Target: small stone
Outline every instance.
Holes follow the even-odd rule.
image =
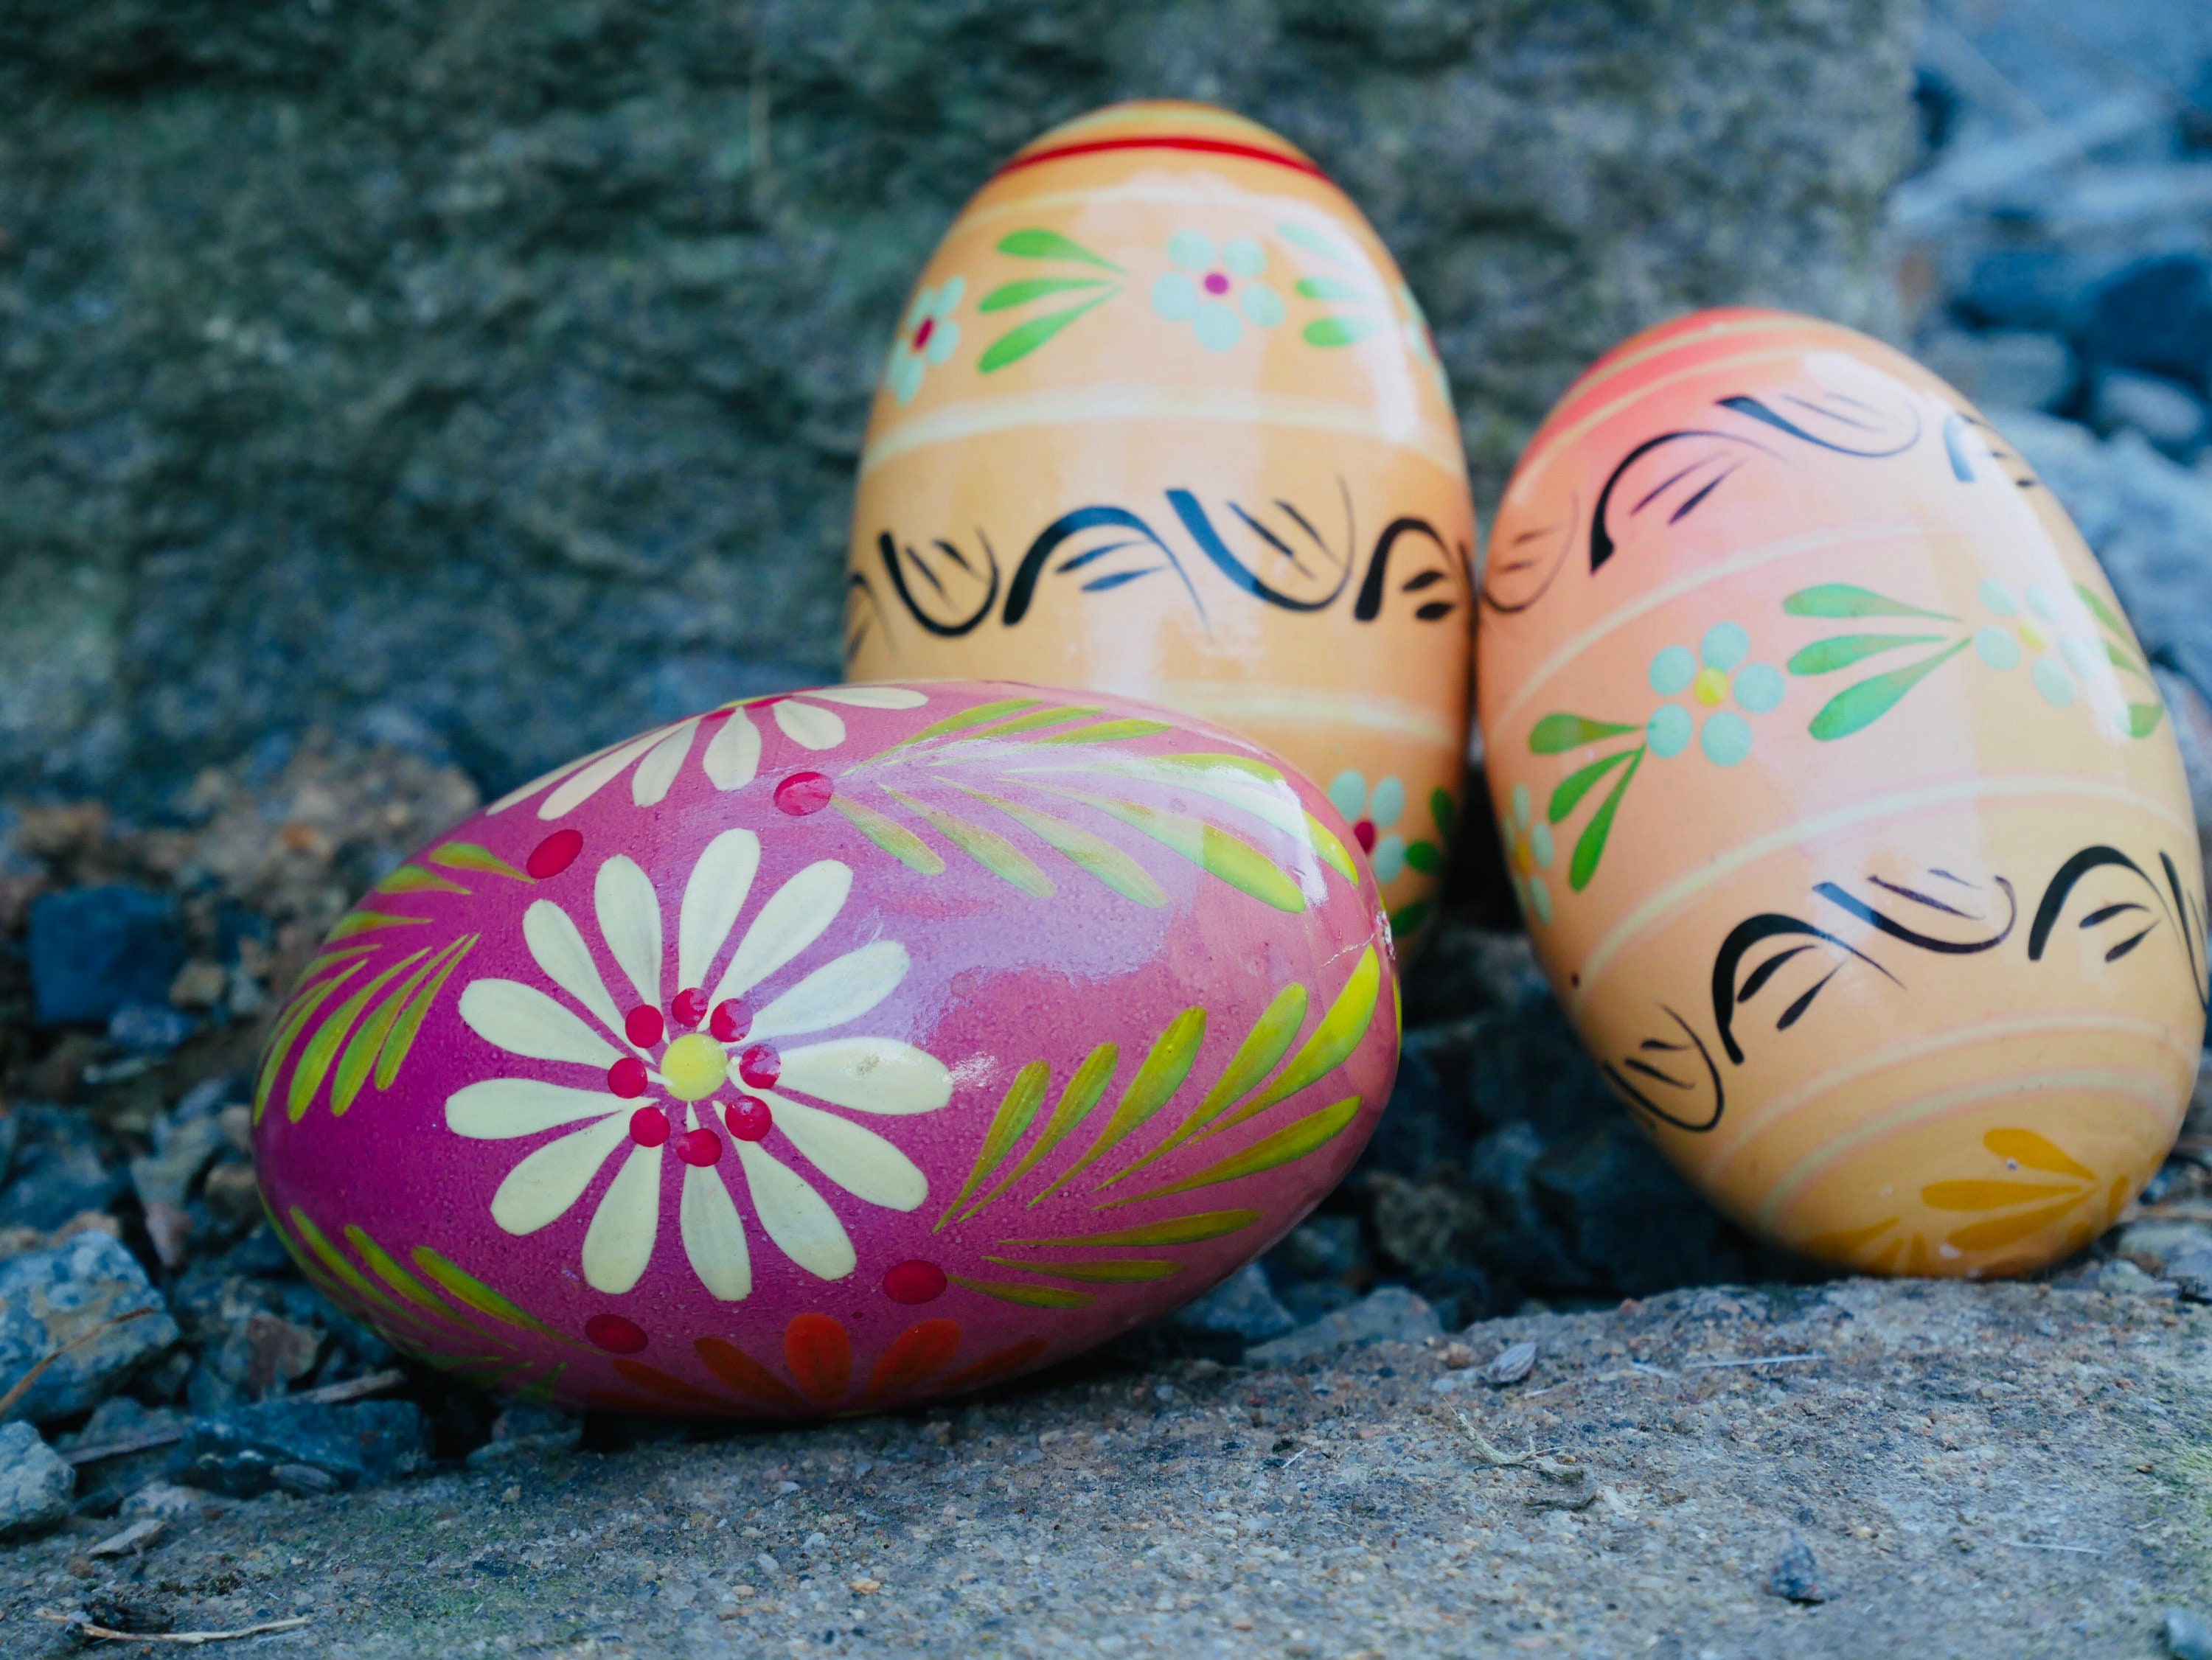
[[[2191,1609],[2173,1608],[2165,1611],[2164,1634],[2166,1645],[2172,1660],[2212,1660],[2212,1621]]]
[[[178,1047],[198,1029],[199,1023],[185,1012],[167,1004],[132,1003],[118,1009],[106,1023],[106,1035],[110,1042],[135,1055],[164,1056]]]
[[[1533,1342],[1522,1341],[1510,1345],[1502,1350],[1484,1370],[1484,1381],[1494,1387],[1505,1387],[1519,1382],[1529,1376],[1536,1358],[1536,1346]]]
[[[2190,1248],[2166,1259],[2163,1276],[2172,1282],[2185,1300],[2212,1303],[2212,1245],[2199,1245]]]
[[[1768,1594],[1799,1603],[1820,1603],[1830,1598],[1810,1548],[1799,1536],[1791,1533],[1784,1550],[1768,1571],[1764,1585]]]
[[[81,1212],[103,1210],[127,1184],[124,1173],[104,1162],[96,1133],[82,1115],[52,1107],[26,1107],[11,1116],[18,1128],[10,1180],[0,1196],[0,1226],[51,1231]]]
[[[2188,388],[2156,376],[2112,369],[2099,377],[2092,404],[2092,421],[2103,433],[2131,427],[2162,451],[2185,457],[2203,445],[2208,415],[2203,403]]]
[[[1455,1341],[1445,1345],[1439,1354],[1445,1367],[1456,1371],[1470,1368],[1475,1365],[1477,1358],[1475,1351],[1464,1342]]]
[[[580,1441],[581,1421],[574,1415],[552,1409],[517,1404],[508,1406],[493,1420],[490,1441],[470,1451],[465,1461],[470,1469],[484,1469],[524,1457],[555,1457],[574,1451]]]
[[[223,1002],[230,977],[220,963],[202,959],[188,961],[171,983],[167,999],[173,1007],[190,1011],[206,1011]]]
[[[340,1489],[384,1481],[416,1469],[428,1455],[428,1428],[421,1409],[410,1402],[372,1402],[336,1406],[281,1399],[246,1406],[200,1420],[170,1462],[168,1473],[173,1481],[241,1498],[257,1496],[279,1485],[278,1468],[301,1465],[328,1475]]]
[[[2143,1295],[2160,1291],[2160,1281],[2130,1261],[2115,1259],[2104,1263],[2098,1271],[2094,1283],[2096,1289],[2110,1294],[2123,1295]]]
[[[53,1527],[68,1515],[76,1479],[75,1469],[48,1446],[29,1423],[16,1421],[0,1425],[0,1537],[22,1536]]]
[[[244,1227],[260,1215],[260,1198],[253,1166],[248,1162],[220,1164],[208,1172],[202,1189],[202,1199],[218,1219],[233,1227]]]
[[[163,1124],[166,1134],[157,1151],[133,1160],[129,1166],[132,1184],[143,1206],[161,1203],[181,1209],[187,1203],[194,1184],[210,1162],[226,1148],[228,1139],[221,1120],[210,1115]]]
[[[1164,1324],[1168,1329],[1198,1337],[1228,1337],[1249,1345],[1277,1337],[1293,1329],[1296,1321],[1274,1295],[1264,1269],[1254,1262],[1169,1317]]]
[[[1248,1360],[1261,1366],[1285,1366],[1315,1358],[1344,1347],[1387,1341],[1417,1343],[1441,1335],[1441,1324],[1430,1304],[1403,1287],[1383,1287],[1357,1303],[1248,1351]]]
[[[41,1025],[106,1021],[128,1003],[166,1005],[169,988],[185,958],[185,941],[179,905],[175,897],[120,884],[80,888],[39,896],[30,906],[28,954],[37,1018]]]
[[[122,1316],[135,1316],[65,1352],[40,1376],[15,1410],[34,1423],[89,1409],[143,1363],[179,1340],[179,1330],[135,1257],[107,1233],[87,1230],[55,1249],[27,1252],[0,1263],[0,1388],[14,1384],[36,1362]]]
[[[337,1477],[315,1466],[294,1463],[275,1464],[270,1474],[276,1487],[296,1496],[314,1496],[335,1491],[339,1485]]]
[[[119,1557],[146,1548],[156,1541],[167,1525],[161,1518],[143,1517],[93,1546],[86,1554],[93,1559]]]
[[[123,1499],[118,1512],[121,1517],[175,1519],[195,1515],[206,1502],[205,1493],[162,1479],[149,1481]]]

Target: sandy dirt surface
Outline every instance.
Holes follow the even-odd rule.
[[[448,1472],[358,1495],[234,1503],[177,1519],[142,1554],[95,1560],[102,1523],[0,1553],[0,1651],[23,1657],[81,1653],[87,1640],[38,1611],[81,1612],[116,1630],[222,1630],[306,1615],[307,1625],[211,1650],[337,1656],[1054,1655],[1740,1657],[2158,1657],[2166,1609],[2212,1601],[2212,1312],[2146,1280],[2134,1291],[1854,1281],[1806,1289],[1678,1292],[1601,1314],[1540,1315],[1480,1324],[1455,1340],[1347,1349],[1296,1369],[1094,1362],[969,1405],[793,1430],[727,1432]],[[1524,1379],[1495,1388],[1483,1372],[1502,1349],[1527,1339],[1538,1353]]]

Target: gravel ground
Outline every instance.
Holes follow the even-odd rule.
[[[2163,1616],[2212,1584],[2212,1311],[2121,1265],[2098,1288],[1853,1281],[1805,1289],[1680,1291],[1601,1314],[1540,1314],[1479,1324],[1452,1342],[1376,1344],[1295,1369],[1089,1365],[974,1404],[921,1415],[533,1457],[343,1497],[203,1506],[137,1555],[95,1560],[88,1552],[120,1523],[90,1524],[0,1555],[0,1649],[17,1657],[82,1652],[79,1638],[36,1612],[73,1609],[132,1631],[225,1629],[306,1615],[310,1624],[230,1647],[325,1655],[1175,1655],[1374,1657],[1516,1653],[1662,1657],[2164,1655]],[[1524,1339],[1537,1360],[1517,1384],[1488,1385],[1485,1368]],[[1537,1454],[1539,1463],[1494,1464],[1457,1420],[1462,1413],[1494,1455]]]

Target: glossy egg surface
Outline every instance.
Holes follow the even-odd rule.
[[[1729,1213],[1785,1245],[1860,1269],[1967,1275],[2026,1271],[2086,1244],[2141,1190],[2172,1142],[2195,1076],[2205,1015],[2204,883],[2179,752],[2140,645],[2080,535],[2004,439],[1954,391],[1900,354],[1853,331],[1805,318],[1741,310],[1703,313],[1635,336],[1571,387],[1525,453],[1501,506],[1483,579],[1480,710],[1492,796],[1527,922],[1553,983],[1615,1088],[1687,1175]]]
[[[1142,696],[1219,723],[1273,749],[1324,787],[1367,850],[1401,935],[1419,924],[1442,873],[1465,766],[1474,526],[1458,426],[1433,341],[1410,291],[1364,217],[1304,154],[1255,123],[1198,104],[1118,105],[1051,130],[1010,159],[961,213],[926,266],[888,358],[864,449],[850,552],[846,664],[854,679],[979,675]]]
[[[584,758],[497,803],[402,863],[335,926],[274,1028],[256,1084],[255,1158],[270,1218],[313,1282],[398,1346],[495,1389],[567,1403],[701,1416],[794,1417],[916,1403],[1048,1366],[1184,1302],[1255,1257],[1332,1187],[1362,1147],[1390,1088],[1397,1054],[1396,972],[1381,900],[1326,798],[1249,742],[1156,707],[995,683],[839,686],[726,706]]]

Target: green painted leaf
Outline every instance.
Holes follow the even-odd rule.
[[[978,361],[978,372],[986,375],[1020,360],[1048,342],[1053,336],[1088,312],[1120,292],[1117,288],[1095,298],[1062,310],[1030,319],[1000,336],[984,351]]]
[[[364,965],[357,959],[328,978],[301,988],[295,995],[294,1002],[271,1035],[257,1077],[253,1117],[257,1124],[265,1107],[276,1077],[306,1023],[350,975]]]
[[[1197,1213],[1129,1228],[1073,1236],[1034,1239],[1007,1239],[998,1242],[1003,1246],[1089,1248],[1121,1246],[1152,1247],[1200,1242],[1231,1234],[1258,1221],[1262,1213],[1255,1209],[1233,1209]]]
[[[1110,1043],[1098,1046],[1078,1066],[1048,1119],[1027,1152],[1009,1173],[967,1209],[967,1216],[980,1211],[1031,1171],[1089,1116],[1109,1087],[1118,1065],[1118,1046]]]
[[[287,1116],[295,1124],[301,1118],[337,1057],[338,1050],[372,998],[388,984],[428,954],[427,948],[394,963],[360,988],[323,1021],[295,1068],[287,1096]]]
[[[962,742],[1007,737],[1075,719],[1096,716],[1103,712],[1097,706],[1056,706],[1042,708],[996,724],[969,730],[962,736]]]
[[[1456,804],[1450,793],[1440,786],[1431,790],[1430,806],[1432,818],[1437,827],[1440,840],[1448,845],[1455,836]]]
[[[1633,752],[1630,763],[1578,838],[1570,863],[1569,885],[1575,892],[1582,892],[1592,879],[1607,841],[1619,805],[1646,751],[1641,746]]]
[[[1860,681],[1830,700],[1814,717],[1808,730],[1816,740],[1833,740],[1856,733],[1884,714],[1926,676],[1970,643],[1962,639],[1946,649],[1914,663]]]
[[[1105,278],[1044,277],[1013,282],[994,288],[979,302],[978,311],[987,313],[1012,308],[1054,293],[1095,288],[1105,286]]]
[[[428,1324],[422,1316],[400,1305],[369,1281],[327,1239],[296,1205],[287,1213],[298,1242],[287,1241],[305,1266],[310,1260],[319,1264],[325,1275],[356,1297],[362,1310],[380,1310],[390,1317],[405,1318],[419,1324]]]
[[[833,796],[830,806],[887,852],[921,874],[933,875],[942,873],[945,867],[944,859],[910,830],[872,809],[840,796]]]
[[[1095,1293],[1066,1290],[1058,1287],[981,1281],[958,1275],[947,1275],[950,1284],[1009,1303],[1032,1307],[1053,1309],[1071,1309],[1085,1307],[1096,1300]]]
[[[1231,833],[1187,816],[1133,802],[1067,791],[1054,791],[1069,798],[1082,801],[1127,823],[1234,888],[1279,910],[1293,915],[1306,910],[1305,897],[1295,881],[1261,851]]]
[[[418,985],[443,960],[451,945],[422,963],[413,974],[380,1003],[375,1013],[352,1035],[341,1056],[332,1080],[330,1103],[333,1116],[343,1116],[358,1095],[395,1021]]]
[[[431,918],[404,916],[383,912],[356,910],[347,913],[334,925],[327,937],[332,941],[383,928],[427,924]]]
[[[1197,1057],[1207,1026],[1205,1009],[1192,1006],[1178,1014],[1157,1039],[1106,1124],[1082,1157],[1030,1203],[1034,1205],[1069,1183],[1159,1111],[1181,1087]]]
[[[1432,907],[1428,900],[1416,900],[1389,913],[1394,936],[1401,940],[1409,937],[1426,922]]]
[[[1353,263],[1355,256],[1325,233],[1307,226],[1292,221],[1281,221],[1276,227],[1278,233],[1289,241],[1334,263]]]
[[[1929,634],[1899,635],[1875,634],[1853,634],[1832,637],[1807,645],[1791,657],[1785,664],[1790,673],[1802,676],[1831,673],[1880,653],[1908,646],[1942,643],[1942,636]]]
[[[2147,678],[2139,660],[2132,654],[2111,639],[2100,637],[2108,660],[2114,666],[2139,678]]]
[[[360,1227],[349,1225],[342,1230],[356,1254],[388,1287],[429,1315],[467,1330],[468,1324],[437,1298]]]
[[[1222,1112],[1259,1086],[1287,1051],[1304,1023],[1310,997],[1304,984],[1294,982],[1282,988],[1259,1017],[1213,1085],[1174,1132],[1148,1154],[1133,1162],[1103,1185],[1110,1185],[1156,1160],[1197,1134]]]
[[[427,1246],[417,1246],[411,1254],[414,1263],[447,1293],[472,1310],[502,1323],[570,1343],[574,1340],[533,1316],[512,1301]]]
[[[1556,713],[1541,718],[1532,730],[1528,742],[1531,754],[1553,754],[1607,738],[1641,730],[1637,725],[1601,721],[1568,713]]]
[[[372,891],[395,894],[434,891],[467,894],[471,890],[413,863],[403,863],[376,884]]]
[[[1166,1279],[1182,1271],[1182,1264],[1164,1259],[1133,1258],[1079,1260],[1033,1264],[1003,1257],[988,1256],[983,1260],[1018,1272],[1091,1283],[1145,1283]]]
[[[2164,712],[2162,704],[2156,702],[2128,704],[2126,712],[2126,729],[2130,736],[2136,738],[2147,736],[2156,729]]]
[[[1074,744],[1120,741],[1152,736],[1174,730],[1170,723],[1139,718],[1124,718],[1065,733],[1052,735],[1038,741],[1047,744]]]
[[[997,1168],[1030,1125],[1043,1100],[1049,1079],[1049,1067],[1042,1061],[1034,1061],[1021,1068],[1009,1086],[987,1132],[969,1177],[932,1229],[940,1231]]]
[[[1302,330],[1303,338],[1310,345],[1323,348],[1334,348],[1350,345],[1388,326],[1386,319],[1355,316],[1323,318],[1310,323]]]
[[[2124,639],[2130,637],[2127,625],[2113,609],[2099,595],[2085,585],[2076,582],[2074,585],[2076,593],[2100,623],[2106,628]]]
[[[1027,854],[996,832],[899,791],[886,787],[886,793],[921,815],[980,866],[1022,891],[1036,898],[1050,898],[1057,892],[1054,883]]]
[[[1173,1183],[1139,1194],[1109,1202],[1099,1209],[1115,1208],[1234,1180],[1269,1170],[1308,1156],[1343,1131],[1358,1115],[1362,1099],[1355,1094],[1297,1120],[1230,1157]]]
[[[1347,881],[1356,887],[1358,881],[1358,870],[1342,841],[1323,823],[1310,813],[1304,813],[1308,835],[1320,857]],[[1412,854],[1409,847],[1408,857],[1410,863]]]
[[[441,866],[505,877],[530,885],[535,880],[479,844],[456,841],[441,844],[428,854],[428,862]]]
[[[1295,292],[1302,297],[1317,300],[1382,303],[1379,296],[1358,284],[1332,277],[1311,277],[1299,280],[1295,286]]]
[[[1587,794],[1612,768],[1629,760],[1632,755],[1641,753],[1640,749],[1623,750],[1583,766],[1560,782],[1553,793],[1547,807],[1547,821],[1555,825],[1564,822]]]
[[[1852,584],[1823,584],[1807,588],[1786,597],[1782,608],[1789,615],[1838,618],[1878,615],[1911,616],[1956,621],[1954,615],[1917,607]]]
[[[376,1087],[382,1092],[389,1089],[445,983],[480,939],[480,935],[465,936],[452,956],[401,1013],[381,1050],[373,1075]]]
[[[1418,840],[1407,845],[1404,857],[1408,866],[1419,872],[1431,875],[1440,873],[1443,868],[1443,860],[1440,851],[1434,842]]]
[[[1002,811],[1112,890],[1139,904],[1156,908],[1166,904],[1166,894],[1152,875],[1121,850],[1086,830],[1021,803],[969,790],[966,793]]]
[[[971,707],[940,719],[889,747],[882,754],[885,756],[897,750],[980,726],[989,725],[1017,714],[1040,707],[1044,700],[1036,698],[1018,698],[996,700]]]
[[[1346,984],[1315,1030],[1276,1080],[1247,1105],[1204,1130],[1206,1137],[1219,1134],[1318,1081],[1352,1054],[1370,1028],[1382,981],[1379,956],[1374,947],[1366,947]]]
[[[1012,257],[1026,258],[1064,258],[1080,262],[1119,273],[1124,269],[1060,233],[1048,228],[1034,227],[1015,231],[1002,238],[996,246],[999,251]]]

